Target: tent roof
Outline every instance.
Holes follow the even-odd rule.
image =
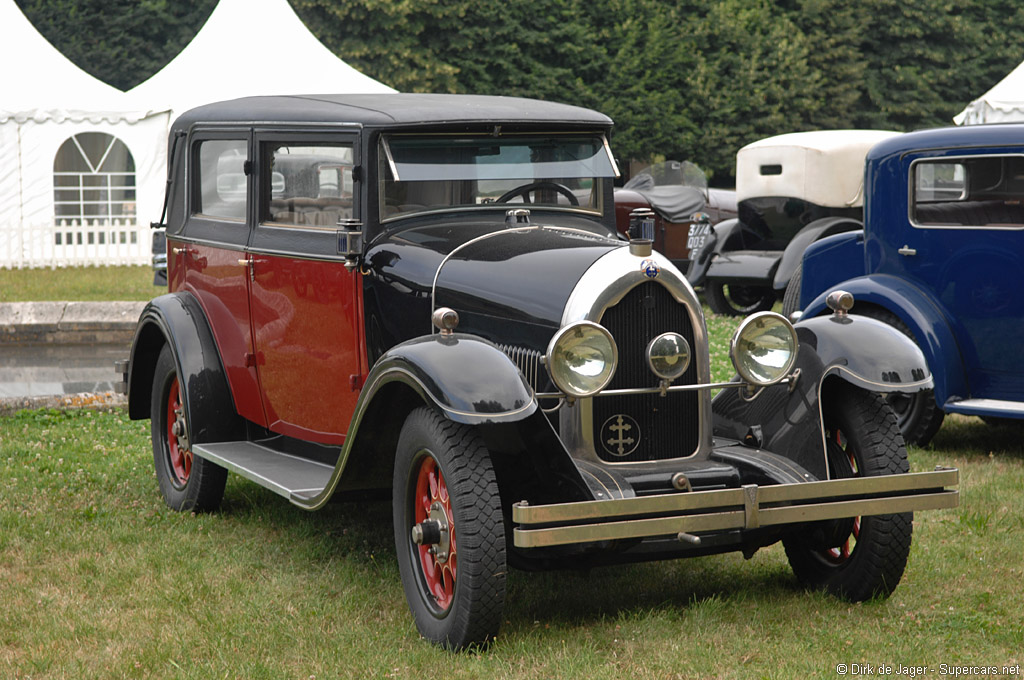
[[[0,43],[0,63],[6,64],[0,73],[0,123],[13,118],[20,120],[90,120],[96,122],[104,119],[114,122],[125,119],[137,120],[149,114],[132,105],[125,93],[88,74],[68,59],[42,36],[20,10],[14,0],[0,0],[0,22],[4,35]],[[152,109],[151,105],[140,108]]]
[[[176,115],[201,104],[253,95],[282,94],[303,94],[313,92],[382,93],[395,90],[355,70],[322,45],[300,20],[286,0],[220,0],[204,26],[179,55],[160,71],[127,93],[140,101],[169,101]]]
[[[954,117],[954,121],[957,125],[1020,121],[1024,120],[1024,63],[1021,63],[1002,80],[980,97],[969,104],[961,113]]]

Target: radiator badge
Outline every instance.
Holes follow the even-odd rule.
[[[641,436],[639,425],[632,417],[624,414],[617,414],[607,419],[601,429],[601,442],[606,452],[614,456],[621,457],[627,456],[634,452],[639,444]]]
[[[646,259],[641,262],[641,271],[649,278],[656,278],[660,272],[660,267],[654,259]]]

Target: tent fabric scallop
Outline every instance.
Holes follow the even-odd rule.
[[[395,90],[355,70],[330,51],[307,29],[286,0],[221,0],[195,38],[168,65],[128,93],[135,101],[156,101],[169,99],[175,116],[191,108],[216,101],[254,95],[315,94],[329,92],[360,93],[383,93]]]
[[[962,125],[1024,121],[1024,63],[1022,63],[1003,79],[983,95],[969,104],[961,113],[954,117],[954,123]]]

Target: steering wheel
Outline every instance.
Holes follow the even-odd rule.
[[[528,194],[539,189],[553,189],[567,198],[571,205],[580,206],[579,201],[569,188],[561,184],[548,180],[541,180],[514,188],[504,193],[495,200],[496,203],[506,203],[512,198],[521,195],[524,203],[530,203]]]

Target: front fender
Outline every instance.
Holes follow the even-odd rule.
[[[515,363],[501,350],[489,342],[472,335],[456,333],[449,336],[437,334],[417,338],[393,347],[376,362],[367,379],[368,387],[359,399],[372,398],[376,388],[387,382],[398,380],[407,384],[451,420],[470,425],[489,424],[521,420],[531,415],[538,407],[532,388],[526,382]]]
[[[129,417],[133,419],[149,418],[154,368],[163,344],[170,344],[178,375],[189,438],[194,443],[210,443],[244,438],[244,424],[237,414],[221,359],[207,319],[197,299],[189,292],[176,292],[156,297],[145,307],[138,322],[130,353],[127,378]]]
[[[828,236],[863,229],[862,223],[853,219],[842,217],[826,217],[814,221],[802,228],[790,241],[787,245],[775,274],[773,286],[777,290],[785,290],[796,269],[801,263],[805,250],[813,243]]]
[[[949,322],[941,306],[922,290],[899,278],[887,275],[877,274],[850,279],[831,287],[814,298],[806,308],[802,318],[807,320],[826,311],[825,299],[830,291],[839,288],[853,294],[855,301],[852,316],[856,316],[857,305],[872,305],[888,310],[902,320],[914,336],[933,377],[936,402],[942,404],[955,396],[965,396],[969,394],[967,378],[956,340]]]
[[[835,375],[863,389],[875,392],[915,392],[932,388],[934,384],[923,353],[909,338],[897,329],[883,322],[867,317],[855,315],[833,316],[806,318],[795,324],[801,352],[808,348],[813,349],[823,363],[822,378]]]

